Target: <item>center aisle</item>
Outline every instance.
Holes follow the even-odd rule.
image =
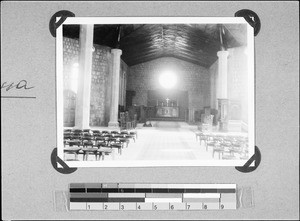
[[[131,141],[128,148],[124,148],[121,155],[117,155],[114,160],[154,160],[152,161],[158,160],[162,161],[173,160],[213,160],[211,152],[207,152],[205,148],[203,143],[200,147],[199,141],[196,141],[195,134],[186,123],[182,122],[171,122],[161,121],[159,122],[151,122],[154,127],[144,127],[140,129],[137,129],[138,137],[135,143]]]

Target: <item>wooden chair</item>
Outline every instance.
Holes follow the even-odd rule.
[[[117,138],[111,137],[109,137],[109,138],[105,140],[108,142],[108,146],[109,146],[114,143],[116,142]]]
[[[203,140],[207,149],[207,144],[208,136],[207,135],[203,135],[203,134],[199,136],[200,146],[202,143]]]
[[[126,147],[128,147],[129,142],[130,142],[128,138],[127,139],[125,134],[120,134],[113,137],[115,138],[119,141],[117,142],[121,142],[125,144],[126,142]]]
[[[102,138],[103,137],[102,134],[98,133],[100,134],[97,133],[92,135],[95,141],[97,138]]]
[[[64,153],[69,154],[74,154],[75,158],[74,160],[78,160],[78,155],[81,149],[81,141],[79,140],[68,140],[66,143],[66,145],[64,149]]]
[[[82,139],[89,138],[93,138],[94,136],[92,134],[85,132],[82,134]]]
[[[116,142],[114,143],[113,143],[109,146],[112,148],[117,148],[118,150],[118,152],[121,156],[122,152],[123,144],[121,143]]]
[[[200,142],[200,136],[203,135],[203,132],[197,131],[195,132],[196,140],[197,142],[199,140]]]
[[[208,151],[208,147],[212,147],[213,150],[215,148],[218,147],[218,142],[211,140],[207,140],[206,145],[206,151]]]
[[[245,159],[249,159],[249,155],[248,142],[247,143],[243,143],[241,146],[241,150],[240,159],[245,160]]]
[[[64,138],[63,136],[64,142],[64,146],[66,143],[66,142],[72,139],[72,133],[64,133]]]
[[[213,159],[216,152],[219,154],[219,159],[221,159],[221,155],[223,155],[224,149],[222,146],[216,146],[214,147],[213,148],[213,152],[212,153]]]
[[[131,135],[136,137],[134,138],[137,139],[137,131],[132,131],[128,133]]]
[[[127,148],[129,144],[129,139],[125,138],[119,138],[119,142],[123,144],[123,148],[125,145],[126,147]]]
[[[110,155],[112,153],[112,149],[111,147],[99,145],[97,152],[98,154],[96,155],[100,156],[98,158],[99,161],[101,158],[102,156],[102,160],[104,160],[106,155]]]
[[[125,135],[125,139],[126,138],[130,140],[131,139],[135,142],[136,142],[135,135],[127,134],[129,135]]]
[[[113,135],[116,135],[120,133],[119,131],[111,131],[112,136]]]
[[[79,129],[73,129],[72,132],[74,134],[82,134],[83,132],[83,130]]]
[[[92,133],[93,135],[100,134],[102,133],[98,130],[92,130]]]
[[[229,159],[234,157],[234,154],[233,156],[231,151],[232,147],[232,142],[228,139],[224,138],[226,137],[220,138],[221,137],[216,137],[215,140],[217,140],[219,143],[218,147],[215,147],[213,150],[213,158],[216,151],[219,155],[219,159]]]
[[[77,134],[73,134],[72,136],[72,140],[79,140],[81,142],[82,135]]]
[[[230,153],[231,151],[232,155],[237,154],[241,155],[243,151],[242,149],[243,149],[242,147],[243,143],[238,141],[233,141],[231,142]]]
[[[99,145],[97,144],[100,143],[102,144],[102,143],[106,145],[108,144],[107,139],[105,137],[97,136],[99,137],[94,137],[95,145]]]
[[[125,137],[127,136],[125,135],[119,135],[119,136],[115,138],[117,138],[119,142],[123,143],[126,147],[127,148],[130,142],[130,139]]]
[[[75,139],[81,139],[82,135],[83,135],[83,131],[81,130],[76,129],[72,131],[72,138]]]
[[[120,134],[127,135],[129,134],[129,131],[127,130],[122,130],[120,133]]]
[[[110,134],[110,132],[105,130],[103,131],[101,131],[102,136],[103,135]]]
[[[97,152],[98,148],[96,147],[95,149],[94,143],[92,139],[93,138],[85,138],[82,140],[82,144],[83,146],[82,151],[84,152],[83,159],[87,161],[88,159],[89,154],[91,153],[95,155],[95,159],[97,160]]]
[[[83,133],[87,133],[91,134],[92,132],[92,130],[90,129],[83,129]]]

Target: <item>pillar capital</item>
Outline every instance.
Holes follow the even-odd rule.
[[[115,56],[121,56],[122,54],[122,50],[120,49],[111,49],[111,53]]]
[[[229,54],[229,52],[224,50],[225,51],[219,51],[218,50],[217,55],[220,59],[220,57],[224,57],[227,58]]]

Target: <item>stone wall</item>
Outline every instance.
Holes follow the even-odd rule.
[[[160,90],[161,86],[159,83],[159,76],[165,71],[172,71],[177,77],[177,82],[176,89],[179,90],[188,92],[188,105],[189,109],[199,110],[206,106],[210,106],[210,78],[208,70],[205,68],[185,61],[170,57],[164,57],[166,58],[161,58],[133,66],[130,67],[130,72],[128,76],[127,89],[128,90],[136,91],[136,95],[133,99],[133,104],[138,105],[147,105],[147,94],[148,90]]]
[[[90,126],[106,126],[109,120],[110,92],[110,75],[112,68],[112,59],[109,47],[94,44],[95,51],[93,52],[91,84],[91,92],[90,115]],[[66,95],[64,100],[64,104],[69,104],[71,105],[65,106],[64,113],[65,118],[68,122],[65,121],[65,125],[74,126],[75,122],[75,115],[72,113],[75,111],[76,103],[76,79],[78,74],[79,52],[79,43],[78,39],[72,39],[64,37],[63,40],[63,54],[64,76],[64,91]],[[128,68],[125,62],[121,62],[121,70],[127,74]],[[71,99],[70,96],[70,91],[71,91],[73,102],[67,102]],[[75,96],[75,102],[73,101]]]

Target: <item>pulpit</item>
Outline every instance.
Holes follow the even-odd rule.
[[[201,114],[201,130],[204,132],[211,132],[212,130],[213,121],[214,115],[211,114],[211,110],[210,107],[204,107],[204,114]]]

